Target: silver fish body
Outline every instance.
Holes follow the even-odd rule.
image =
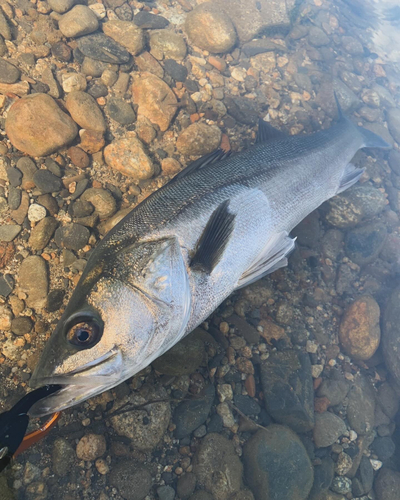
[[[327,200],[356,182],[363,171],[349,164],[355,153],[362,147],[388,147],[382,139],[370,132],[355,126],[343,116],[331,129],[308,136],[278,137],[258,144],[247,150],[181,175],[142,202],[108,233],[94,251],[63,315],[46,347],[33,376],[33,387],[51,383],[65,384],[64,390],[39,402],[32,414],[41,415],[69,407],[112,387],[134,375],[166,351],[208,317],[222,301],[235,290],[250,283],[287,263],[286,257],[294,247],[294,241],[288,234],[301,220]]]

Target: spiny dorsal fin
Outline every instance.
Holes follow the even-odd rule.
[[[225,159],[229,157],[232,151],[227,152],[221,149],[218,149],[192,162],[185,168],[174,177],[170,182],[172,182],[182,178],[197,170],[201,169],[208,165],[216,163]]]
[[[267,141],[281,139],[288,137],[284,132],[280,131],[275,128],[269,123],[265,121],[260,118],[258,125],[258,131],[256,139],[256,144],[262,143]]]
[[[234,226],[235,215],[228,211],[229,201],[228,199],[218,206],[212,214],[198,242],[196,252],[191,262],[191,267],[199,266],[209,273],[213,270],[218,263],[228,242],[233,230]]]

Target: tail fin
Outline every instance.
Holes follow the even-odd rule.
[[[357,129],[360,133],[363,138],[364,142],[364,146],[362,147],[375,148],[379,148],[390,149],[393,147],[392,146],[379,136],[373,132],[369,130],[362,127],[357,127]]]

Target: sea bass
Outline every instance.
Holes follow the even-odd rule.
[[[39,416],[68,408],[117,385],[142,370],[205,320],[232,292],[253,282],[287,264],[287,257],[296,244],[288,233],[303,219],[324,202],[357,182],[363,171],[350,163],[356,152],[363,147],[387,148],[388,144],[374,133],[354,125],[339,109],[339,121],[329,129],[307,136],[286,136],[261,120],[256,144],[247,150],[231,155],[218,151],[194,162],[163,187],[144,200],[111,230],[96,247],[60,320],[46,346],[33,376],[31,385],[36,388],[46,384],[61,384],[63,389],[37,403],[31,414]]]

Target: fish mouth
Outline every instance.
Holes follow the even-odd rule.
[[[29,412],[30,417],[40,417],[67,409],[118,385],[120,383],[123,363],[122,354],[117,348],[114,348],[97,360],[91,361],[79,368],[62,375],[56,375],[49,377],[34,377],[31,382],[31,387],[36,388],[46,385],[57,384],[63,387],[58,392],[40,400],[32,406]]]

